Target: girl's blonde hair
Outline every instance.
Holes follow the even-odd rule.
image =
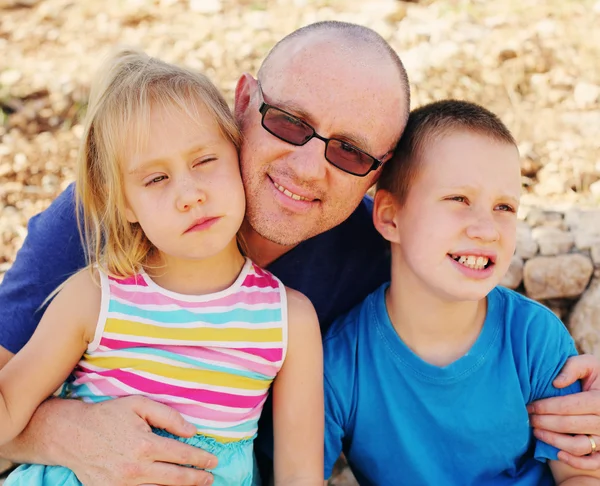
[[[109,275],[123,277],[134,275],[147,260],[154,248],[139,225],[128,222],[125,216],[125,200],[122,179],[122,164],[126,156],[144,145],[148,137],[151,110],[157,108],[177,109],[199,123],[199,130],[202,122],[198,108],[205,108],[215,120],[224,136],[239,149],[241,135],[225,100],[213,83],[204,75],[164,62],[133,49],[120,49],[103,64],[91,89],[82,142],[79,153],[76,186],[77,216],[88,264],[96,265]]]

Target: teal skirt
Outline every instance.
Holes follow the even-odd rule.
[[[210,470],[214,477],[213,486],[257,486],[261,484],[253,453],[253,440],[228,443],[221,443],[213,439],[200,435],[196,435],[190,438],[181,438],[159,429],[154,429],[154,433],[161,436],[175,439],[179,441],[202,449],[218,457],[218,464],[216,468]],[[6,480],[3,486],[81,486],[82,484],[70,469],[60,466],[48,466],[32,464],[20,465],[16,470],[12,472]]]

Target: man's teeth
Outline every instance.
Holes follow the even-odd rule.
[[[274,182],[275,187],[281,192],[283,193],[287,196],[295,200],[306,201],[310,200],[308,199],[293,193],[287,189],[280,185]]]
[[[462,255],[464,256],[452,256],[457,262],[470,268],[480,270],[484,268],[489,263],[489,258],[487,257],[468,255],[469,256]]]

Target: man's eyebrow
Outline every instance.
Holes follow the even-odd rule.
[[[283,101],[273,100],[273,102],[265,100],[266,103],[276,108],[278,108],[306,121],[315,130],[316,119],[302,107],[293,101]],[[372,148],[364,136],[347,132],[338,132],[326,138],[342,139],[342,141],[346,141],[363,151],[375,157],[370,150]]]

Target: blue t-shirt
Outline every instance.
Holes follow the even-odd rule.
[[[332,325],[324,342],[326,422],[325,477],[331,476],[333,464],[343,450],[361,486],[403,484],[412,486],[550,485],[555,484],[545,459],[556,459],[557,450],[533,437],[525,405],[537,399],[580,391],[579,383],[561,391],[553,387],[552,382],[568,358],[576,353],[573,340],[560,320],[547,308],[501,286],[489,293],[487,315],[480,335],[470,350],[461,358],[445,367],[434,366],[422,360],[405,345],[392,326],[385,304],[385,294],[388,284],[384,284],[362,303]]]

